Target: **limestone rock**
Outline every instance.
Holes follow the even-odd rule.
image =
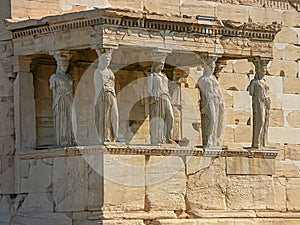
[[[227,157],[226,160],[226,170],[228,175],[270,175],[274,174],[275,170],[274,165],[274,159],[253,158],[233,157]]]
[[[225,199],[226,185],[225,162],[225,158],[217,158],[207,167],[192,174],[188,176],[187,185],[187,205],[191,211],[198,209],[225,209]]]
[[[103,210],[119,211],[131,211],[142,210],[144,209],[145,191],[145,156],[106,155],[104,155],[103,163],[104,167],[103,176],[103,194],[104,192],[103,201]],[[96,171],[99,172],[98,168]]]
[[[287,191],[286,189],[287,197],[287,206],[288,210],[295,211],[299,211],[300,209],[300,202],[299,195],[300,187],[299,189],[300,183],[300,178],[288,178],[287,181]]]
[[[273,208],[278,210],[284,210],[285,204],[284,198],[285,188],[280,182],[274,182],[272,177],[266,176],[235,176],[231,175],[228,179],[226,202],[229,209],[258,209],[266,209]]]
[[[9,224],[9,223],[11,220],[11,211],[10,213],[11,202],[10,198],[7,196],[2,196],[0,200],[0,225],[2,225]]]
[[[284,112],[281,110],[270,110],[269,125],[269,126],[274,127],[283,127],[284,125]]]
[[[300,51],[300,47],[296,45],[289,44],[284,50],[284,52],[283,59],[288,60],[295,60],[299,59]]]
[[[162,2],[158,0],[144,0],[144,9],[154,12],[164,13],[176,15],[179,15],[179,1],[175,0],[172,0],[165,2],[162,4]]]
[[[105,225],[144,225],[144,224],[143,220],[97,220],[99,221],[95,220],[97,221],[79,221],[74,223],[74,225],[100,225],[98,224]]]
[[[88,202],[88,165],[84,158],[80,156],[71,156],[73,157],[68,157],[54,158],[53,169],[53,199],[55,203],[55,210],[59,212],[64,211],[83,211],[87,209]]]
[[[216,7],[216,15],[219,19],[226,20],[232,20],[238,22],[247,22],[248,20],[248,11],[243,8],[237,5],[227,4],[221,4]]]
[[[231,92],[233,95],[233,104],[234,108],[239,108],[248,109],[252,108],[251,103],[251,97],[248,93],[247,91],[233,91]]]
[[[284,93],[289,94],[300,94],[300,78],[296,77],[285,77],[283,80],[283,87]]]
[[[273,9],[269,7],[264,8],[262,7],[253,7],[251,10],[251,20],[252,18],[253,22],[257,22],[261,23],[270,24],[273,22],[278,22],[276,23],[280,24],[282,20],[282,12],[281,12],[278,10]]]
[[[1,156],[0,159],[0,190],[1,194],[10,194],[14,193],[15,177],[15,171],[14,167],[15,165],[13,156]]]
[[[296,128],[300,128],[300,119],[299,121],[300,115],[300,111],[294,111],[290,113],[289,113],[287,117],[288,124],[292,127]]]
[[[250,112],[242,109],[237,109],[237,110],[230,108],[226,108],[225,115],[226,115],[226,119],[225,123],[227,124],[234,125],[247,125],[251,116]]]
[[[296,160],[300,160],[300,156],[299,152],[300,150],[300,145],[292,144],[288,144],[284,146],[285,155],[285,159]]]
[[[21,191],[24,193],[33,193],[38,192],[43,193],[47,192],[51,190],[50,188],[52,183],[52,166],[43,162],[41,159],[35,160],[33,159],[29,161],[28,169],[28,173],[26,177],[25,174],[21,180]],[[20,172],[24,172],[25,168]]]
[[[60,225],[72,225],[72,220],[68,216],[62,213],[53,213],[53,202],[50,194],[40,193],[35,193],[33,194],[28,194],[25,198],[24,202],[20,202],[20,205],[12,219],[12,224],[17,225],[41,225],[39,224],[51,225],[55,224]]]
[[[296,26],[294,27],[298,26],[299,28],[300,24],[300,17],[299,12],[298,12],[295,10],[290,10],[283,12],[282,16],[282,20],[283,26]]]
[[[241,91],[246,90],[248,85],[249,85],[249,79],[246,74],[227,74],[225,73],[221,75],[218,80],[222,89],[230,90]]]
[[[251,142],[252,140],[252,128],[253,130],[252,126],[248,125],[239,125],[235,130],[234,128],[235,138],[235,142]],[[251,122],[252,124],[252,121]]]
[[[269,143],[278,143],[285,144],[283,143],[294,144],[300,144],[299,135],[300,137],[300,128],[295,128],[277,127],[270,127],[269,130],[269,140],[268,138]]]
[[[275,164],[275,175],[279,177],[300,177],[300,166],[298,161],[286,160],[282,160],[280,161],[276,161]]]
[[[180,11],[182,15],[195,16],[199,15],[204,16],[209,16],[213,14],[214,14],[214,7],[210,4],[204,1],[190,0],[186,0],[188,1],[182,1],[181,5],[180,6]]]
[[[270,69],[269,67],[268,71],[271,75],[278,76],[283,73],[285,77],[296,77],[298,72],[298,63],[292,60],[280,60],[274,59],[273,61],[269,63]]]
[[[180,157],[176,156],[151,156],[146,166],[146,199],[147,197],[145,208],[152,210],[185,210],[186,179],[184,163]]]

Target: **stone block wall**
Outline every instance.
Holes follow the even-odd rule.
[[[43,150],[38,155],[33,151],[23,155],[16,159],[18,172],[16,177],[18,194],[12,195],[1,194],[0,224],[53,224],[53,222],[60,224],[141,224],[145,225],[170,224],[298,224],[300,211],[299,198],[299,167],[288,161],[281,161],[273,159],[229,157],[175,156],[158,156],[130,155],[90,154],[87,149],[69,148],[67,152],[63,148],[51,152]],[[241,161],[248,160],[248,166],[243,169]],[[290,149],[284,153],[294,151]]]

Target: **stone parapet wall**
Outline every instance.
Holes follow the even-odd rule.
[[[169,0],[162,4],[160,0],[128,0],[124,1],[118,0],[107,0],[99,1],[87,0],[83,1],[79,0],[37,0],[33,1],[25,0],[20,1],[16,0],[11,0],[12,14],[12,18],[16,19],[39,18],[49,15],[57,15],[65,13],[76,12],[83,10],[87,10],[95,8],[106,8],[108,7],[124,9],[141,10],[177,15],[207,15],[221,17],[227,17],[227,19],[232,19],[242,21],[246,21],[250,15],[255,20],[262,17],[265,19],[258,22],[270,22],[268,21],[274,19],[276,21],[281,19],[277,16],[283,13],[278,10],[296,11],[300,9],[299,4],[296,0],[213,0],[185,0],[181,1],[175,0]],[[235,12],[233,14],[229,12]],[[274,15],[277,15],[275,19]]]
[[[38,155],[34,151],[16,156],[16,195],[1,195],[0,223],[5,224],[74,224],[82,225],[89,224],[145,224],[149,225],[164,224],[249,224],[299,224],[300,203],[298,194],[300,178],[298,166],[290,161],[284,161],[284,155],[290,155],[292,149],[280,151],[281,159],[272,159],[256,157],[252,158],[239,156],[231,157],[213,157],[184,155],[180,156],[146,155],[141,154],[133,155],[144,148],[134,147],[130,155],[118,154],[120,147],[109,147],[114,154],[103,154],[103,146],[97,147],[43,150]],[[259,168],[259,174],[252,173]],[[293,149],[299,151],[299,145]],[[160,147],[162,154],[165,147]],[[246,159],[251,164],[244,164]],[[145,150],[153,148],[144,146]],[[238,167],[230,166],[238,163]]]

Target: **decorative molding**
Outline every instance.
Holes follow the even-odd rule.
[[[224,148],[207,148],[204,150],[200,147],[179,147],[175,145],[158,146],[146,145],[127,145],[119,143],[103,145],[85,146],[69,147],[48,149],[36,151],[34,149],[30,152],[19,154],[20,159],[44,158],[45,157],[52,158],[69,156],[92,155],[104,154],[119,155],[134,155],[157,156],[187,156],[220,157],[237,157],[260,158],[265,158],[272,159],[276,157],[279,151],[275,149],[267,149],[263,150],[251,149],[232,150]]]
[[[153,36],[153,33],[163,32],[165,37],[171,35],[175,38],[181,36],[182,41],[192,38],[196,41],[198,41],[200,37],[239,37],[256,40],[273,41],[275,35],[281,28],[281,26],[277,24],[272,24],[268,25],[252,23],[238,24],[231,21],[221,21],[214,18],[208,18],[210,24],[199,24],[196,18],[178,21],[178,18],[170,18],[167,16],[160,16],[156,18],[148,17],[144,14],[136,14],[120,11],[118,15],[113,14],[109,15],[105,10],[101,11],[96,17],[94,11],[90,11],[87,16],[90,14],[91,18],[80,19],[80,14],[72,20],[67,22],[59,22],[55,23],[50,21],[41,25],[32,25],[35,27],[21,28],[14,28],[16,25],[10,29],[13,33],[13,39],[44,35],[49,33],[88,28],[97,33],[109,33],[116,29],[116,34],[120,34],[122,30],[126,30],[126,34],[130,36],[134,31],[138,31],[138,37],[144,36],[143,32],[148,33],[149,37]],[[57,16],[58,18],[63,17],[61,16]]]

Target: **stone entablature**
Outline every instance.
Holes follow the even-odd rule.
[[[152,41],[157,41],[157,47],[178,50],[205,52],[228,55],[229,58],[246,58],[250,56],[257,56],[272,57],[272,43],[276,34],[282,27],[278,24],[259,24],[251,22],[240,24],[233,21],[222,21],[214,17],[192,17],[168,16],[163,14],[140,12],[125,10],[104,9],[102,10],[93,10],[82,13],[78,13],[68,14],[56,17],[46,17],[43,19],[9,24],[8,26],[12,33],[14,45],[14,55],[33,54],[68,48],[84,48],[101,43],[103,46],[108,45],[115,45],[119,44],[132,46],[153,47],[153,43],[147,43],[146,38]],[[74,36],[85,37],[78,40]],[[56,37],[54,42],[53,34]],[[60,43],[60,39],[65,40]]]

